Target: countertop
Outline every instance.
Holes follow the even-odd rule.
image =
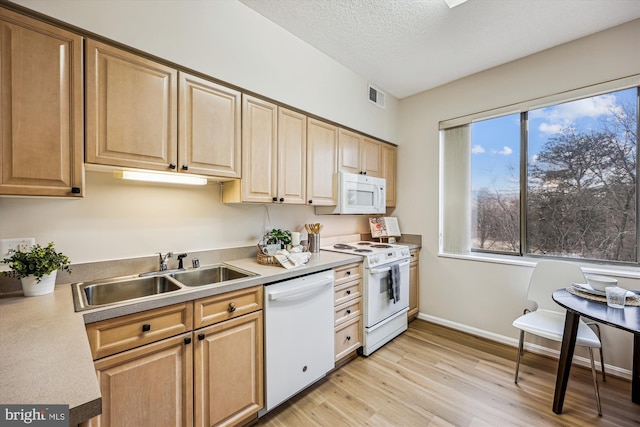
[[[58,285],[52,294],[34,297],[4,295],[0,299],[0,398],[1,404],[68,404],[70,409],[70,425],[76,425],[101,413],[101,398],[84,324],[110,318],[262,284],[267,284],[363,260],[360,256],[322,251],[313,255],[308,263],[300,267],[288,270],[282,267],[258,264],[255,258],[237,259],[225,263],[260,275],[238,280],[232,283],[199,287],[162,295],[140,303],[132,302],[81,312],[74,312],[71,283]]]

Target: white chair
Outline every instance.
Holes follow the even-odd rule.
[[[553,291],[569,286],[572,282],[579,283],[587,283],[579,265],[560,261],[539,261],[532,274],[529,284],[527,298],[538,305],[535,311],[524,309],[524,314],[513,322],[513,326],[521,330],[518,349],[514,381],[517,385],[520,360],[524,350],[524,333],[526,332],[555,341],[562,341],[565,321],[565,310],[553,301],[552,296]],[[598,411],[598,415],[602,415],[595,365],[592,348],[600,348],[600,359],[603,381],[606,381],[605,375],[602,349],[598,324],[588,324],[580,319],[576,341],[576,345],[584,346],[588,348],[590,358]],[[597,334],[592,330],[589,326],[596,328]]]

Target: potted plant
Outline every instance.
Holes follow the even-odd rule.
[[[266,252],[270,255],[274,255],[276,251],[291,243],[291,233],[289,230],[271,229],[273,230],[268,230],[263,238],[264,246],[266,248]]]
[[[6,276],[10,275],[21,280],[22,285],[25,296],[34,296],[47,294],[53,292],[58,270],[63,270],[71,272],[69,258],[60,252],[56,252],[52,241],[47,246],[43,247],[38,244],[33,245],[30,249],[26,251],[16,250],[11,252],[8,258],[3,259],[4,263],[8,264],[11,271],[1,273]]]

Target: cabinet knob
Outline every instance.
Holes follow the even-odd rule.
[[[351,274],[351,271],[347,271],[346,274],[348,276],[352,275]]]
[[[352,294],[351,293],[351,290],[347,290],[346,293],[348,295]]]
[[[200,333],[199,335],[198,333],[198,340],[202,341],[203,339],[204,341],[205,335],[204,333]]]
[[[185,338],[184,339],[184,344],[186,345],[190,344],[192,340],[191,337],[187,337]]]
[[[171,163],[169,165],[169,169],[175,170],[177,166],[175,165],[177,164]]]
[[[309,200],[308,203],[311,204],[313,203],[313,200]]]
[[[347,309],[346,312],[347,315],[351,314],[351,310],[349,309]]]
[[[72,187],[71,189],[71,193],[74,194],[80,194],[81,192],[81,191],[80,187]]]
[[[273,202],[277,202],[277,197],[273,197],[272,200]]]
[[[185,171],[189,169],[189,166],[185,164],[183,164],[181,168],[182,170],[186,170]]]
[[[231,313],[235,312],[236,311],[236,307],[234,302],[230,302],[228,307],[228,311]]]
[[[349,337],[348,335],[346,338],[347,341],[350,341],[351,339],[350,335]]]
[[[143,324],[142,326],[142,330],[143,332],[147,332],[151,330],[151,325],[149,324]]]
[[[284,198],[282,196],[279,200],[280,203],[284,202]]]

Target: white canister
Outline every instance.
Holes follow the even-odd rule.
[[[299,232],[291,232],[291,245],[295,247],[296,246],[300,245],[301,239],[301,233]]]

